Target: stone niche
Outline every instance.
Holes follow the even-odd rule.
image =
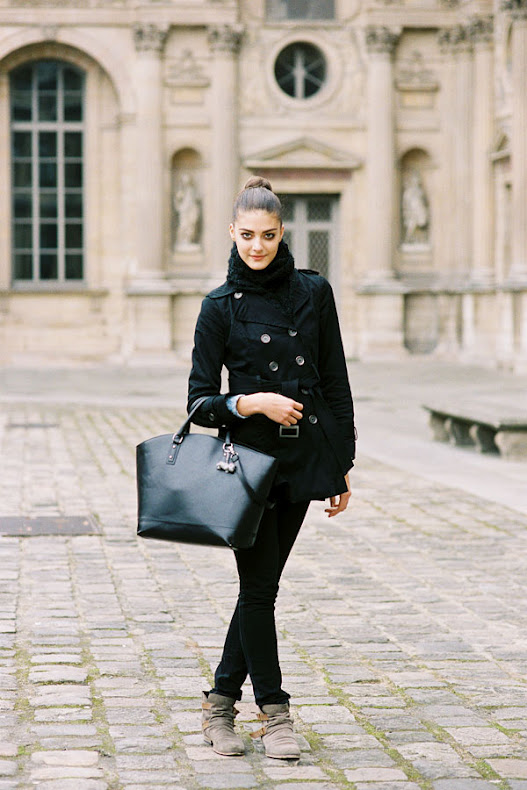
[[[191,148],[183,148],[176,152],[172,158],[171,177],[171,232],[172,257],[173,265],[177,268],[181,265],[192,264],[201,259],[203,228],[203,186],[202,157],[197,151]]]
[[[399,161],[398,176],[399,216],[399,242],[397,254],[397,271],[406,281],[427,284],[433,280],[434,273],[432,237],[433,228],[434,200],[433,170],[430,155],[422,149],[415,148],[406,152]]]

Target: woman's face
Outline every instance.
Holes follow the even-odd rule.
[[[240,212],[235,222],[230,225],[230,234],[232,239],[236,244],[241,259],[252,269],[256,271],[263,270],[269,265],[276,256],[279,244],[284,232],[284,227],[276,215],[263,210]]]

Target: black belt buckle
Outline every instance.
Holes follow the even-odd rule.
[[[280,438],[293,438],[295,439],[299,437],[299,425],[287,426],[280,425],[279,434]]]

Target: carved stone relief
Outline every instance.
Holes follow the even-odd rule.
[[[401,32],[401,28],[392,28],[387,26],[373,25],[369,25],[366,29],[366,46],[369,53],[392,55],[399,39]]]
[[[484,44],[488,45],[492,43],[494,34],[494,17],[491,15],[476,15],[471,18],[468,25],[468,33],[475,45]]]
[[[205,71],[203,62],[195,56],[194,52],[190,48],[186,48],[182,52],[180,57],[176,60],[169,63],[167,69],[166,84],[173,86],[204,86],[208,85],[210,81],[208,76]]]
[[[362,120],[365,108],[367,70],[366,63],[360,45],[356,29],[351,28],[343,31],[336,31],[333,36],[335,40],[335,50],[341,57],[343,65],[341,86],[338,86],[335,95],[339,113],[346,113],[358,120]]]
[[[234,55],[239,51],[243,36],[243,29],[239,26],[222,25],[218,26],[211,26],[208,30],[208,40],[210,48],[214,52],[225,52]]]
[[[266,90],[265,72],[266,68],[266,54],[272,44],[268,36],[263,41],[260,26],[248,28],[245,37],[246,44],[240,56],[240,72],[243,76],[239,83],[240,97],[240,109],[242,113],[253,114],[259,114],[272,108],[274,112],[281,112],[278,104],[273,105],[271,99]]]
[[[527,0],[503,0],[501,7],[504,11],[506,11],[510,13],[513,19],[527,19]]]
[[[472,51],[472,39],[470,35],[470,29],[468,25],[457,24],[450,27],[446,27],[439,30],[438,37],[438,42],[442,52],[446,54],[456,54],[462,52]]]
[[[160,53],[163,51],[169,32],[169,25],[160,26],[152,23],[141,24],[137,23],[133,28],[134,44],[138,52],[153,52]]]
[[[396,74],[397,86],[401,88],[408,87],[427,89],[436,88],[438,84],[434,71],[426,66],[424,56],[422,52],[418,50],[414,50],[408,58],[399,60]]]

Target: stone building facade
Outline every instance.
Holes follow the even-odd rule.
[[[527,0],[378,0],[0,0],[0,283],[0,362],[154,359],[187,354],[202,295],[223,280],[230,241],[227,233],[233,196],[250,173],[266,174],[284,199],[287,233],[298,265],[320,269],[334,283],[347,351],[353,357],[424,353],[527,370]]]

